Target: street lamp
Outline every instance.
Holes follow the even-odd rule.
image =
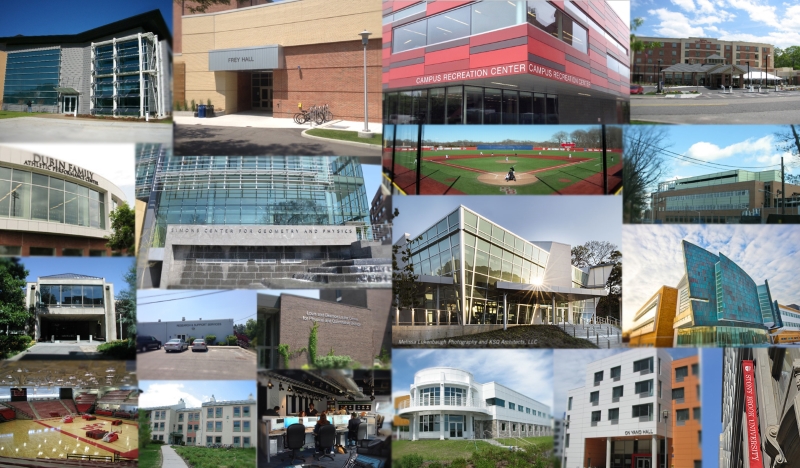
[[[770,56],[768,53],[765,57],[765,78],[767,81],[767,89],[768,87],[768,60]]]
[[[358,132],[358,136],[361,138],[371,138],[373,134],[370,130],[368,124],[368,105],[367,82],[367,46],[369,37],[372,33],[365,30],[358,34],[362,37],[362,44],[364,48],[364,129]]]
[[[661,67],[662,59],[658,59],[658,71],[657,75],[658,83],[658,92],[663,92],[663,87],[661,80]]]
[[[668,430],[667,422],[669,414],[669,410],[663,410],[662,415],[664,419],[665,427],[665,432],[664,436],[665,436],[664,459],[664,468],[668,467],[667,463],[668,445],[668,440],[667,436],[668,436],[667,430]]]

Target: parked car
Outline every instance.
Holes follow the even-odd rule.
[[[152,349],[161,349],[163,343],[154,337],[149,335],[137,335],[137,350],[141,352],[145,352]]]
[[[200,350],[208,352],[208,347],[204,339],[195,339],[192,344],[192,352],[194,352]]]
[[[631,84],[630,87],[630,94],[644,94],[644,89],[642,86],[638,85]]]
[[[164,346],[165,352],[169,352],[174,351],[181,352],[188,349],[188,344],[182,339],[175,338],[169,340]]]

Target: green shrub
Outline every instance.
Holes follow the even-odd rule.
[[[165,445],[165,442],[160,440],[151,440],[150,443],[156,445]]]
[[[97,347],[97,351],[107,357],[116,359],[135,360],[136,358],[136,351],[135,344],[133,339],[128,339],[126,340],[120,340],[108,342],[101,344]]]
[[[195,101],[193,98],[191,101],[191,108],[193,112],[197,110]]]
[[[196,338],[192,336],[189,337],[187,342],[191,345],[194,341]]]
[[[397,461],[398,468],[421,468],[423,463],[423,459],[421,455],[415,454],[412,454],[404,456]]]
[[[325,355],[327,356],[318,357],[314,364],[315,367],[319,369],[339,369],[348,368],[352,367],[355,362],[350,356],[337,356]]]
[[[230,346],[236,346],[237,344],[237,340],[236,336],[232,335],[228,335],[230,336],[227,336],[227,345]]]
[[[206,335],[205,339],[207,344],[210,345],[214,345],[217,338],[215,335]]]
[[[212,105],[212,103],[210,99],[207,99],[207,105],[210,106]]]
[[[456,458],[451,462],[450,467],[451,468],[466,468],[467,466],[467,461],[463,458]]]
[[[443,465],[439,462],[433,462],[428,464],[427,468],[443,468]]]

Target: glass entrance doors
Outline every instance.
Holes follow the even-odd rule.
[[[450,422],[450,426],[449,428],[450,434],[450,438],[463,438],[463,422]],[[649,468],[649,464],[648,466],[647,468]]]
[[[78,101],[78,95],[66,95],[68,96],[63,96],[62,113],[69,114],[73,114],[76,112]]]
[[[271,112],[273,109],[273,74],[270,70],[269,72],[256,72],[251,74],[252,78],[252,101],[251,103],[253,110],[258,110]]]
[[[651,459],[647,458],[637,458],[635,468],[651,468]]]

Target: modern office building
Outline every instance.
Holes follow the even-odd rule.
[[[669,466],[680,467],[700,467],[702,463],[701,437],[702,438],[701,376],[699,355],[694,355],[672,361],[672,407],[669,419],[672,429],[672,438],[669,448]]]
[[[666,326],[672,316],[672,346],[744,346],[770,343],[768,330],[782,328],[782,323],[777,301],[773,300],[768,281],[758,284],[739,266],[723,254],[716,255],[698,246],[684,240],[682,246],[685,273],[677,285],[677,299],[675,308],[671,307],[671,293],[664,288],[637,311],[633,328],[625,333],[642,332],[642,337],[631,338],[631,345],[652,346],[654,339],[659,347],[666,344]],[[657,333],[648,323],[651,319],[659,325]]]
[[[217,342],[222,342],[229,336],[234,335],[234,320],[229,318],[217,319],[208,319],[186,320],[184,316],[181,321],[167,321],[147,322],[137,321],[137,333],[143,335],[148,335],[153,336],[163,343],[174,338],[182,339],[187,342],[192,343],[190,338],[203,339],[210,335],[215,337]]]
[[[384,122],[390,124],[494,124],[623,123],[627,112],[629,96],[629,29],[605,1],[579,1],[551,2],[535,0],[495,1],[448,1],[384,1],[383,14]]]
[[[671,377],[672,358],[664,349],[638,349],[628,351],[592,362],[585,368],[585,386],[568,391],[566,417],[568,425],[565,433],[563,467],[568,468],[598,467],[609,468],[653,468],[664,467],[665,440],[674,438],[673,427],[664,417],[672,418],[672,390],[676,384]]]
[[[416,372],[410,390],[410,399],[400,405],[399,416],[410,420],[411,440],[432,439],[488,439],[500,437],[525,437],[548,436],[552,434],[552,417],[550,407],[497,382],[481,383],[475,381],[471,373],[465,370],[447,367],[432,367]]]
[[[140,171],[141,194],[149,188],[148,204],[143,223],[141,245],[148,262],[142,269],[144,287],[213,289],[234,287],[262,289],[272,284],[282,287],[387,287],[391,279],[389,246],[382,245],[371,224],[361,164],[356,157],[310,156],[174,156],[167,154],[158,158],[153,176],[148,169]],[[146,166],[156,163],[145,157],[140,162]]]
[[[335,355],[348,356],[362,366],[372,367],[375,360],[384,350],[391,350],[391,289],[320,290],[320,300],[289,294],[272,295],[268,294],[257,294],[257,318],[261,334],[257,337],[258,369],[284,369],[284,359],[279,350],[280,345],[289,345],[289,351],[307,347],[312,326],[317,325],[317,346],[322,356],[332,349]],[[296,369],[308,364],[309,358],[307,353],[291,355],[289,359],[290,368]]]
[[[560,460],[563,461],[564,449],[565,436],[566,430],[566,419],[562,418],[554,418],[553,433],[554,444],[553,447],[553,455]]]
[[[298,0],[275,2],[260,0],[235,1],[227,5],[213,5],[203,13],[191,11],[198,5],[188,1],[175,3],[173,8],[176,26],[175,63],[176,71],[175,90],[176,100],[203,103],[211,100],[216,112],[223,111],[227,114],[250,111],[270,113],[275,117],[291,118],[301,105],[306,109],[313,105],[327,104],[336,119],[364,121],[365,52],[360,33],[365,30],[371,33],[366,48],[367,86],[369,121],[380,122],[381,26],[378,21],[380,10],[379,3],[359,0],[338,0],[334,9],[327,0]]]
[[[667,348],[673,346],[674,336],[673,323],[677,307],[678,289],[667,286],[662,286],[657,293],[646,302],[635,314],[633,325],[626,334],[629,338],[629,346],[651,346]]]
[[[749,222],[751,217],[756,217],[756,221],[766,222],[768,214],[782,214],[785,199],[785,214],[800,215],[800,186],[782,182],[780,170],[753,172],[742,170],[731,170],[722,172],[690,177],[659,183],[657,191],[651,194],[652,220],[658,224],[680,224],[695,223],[718,224]]]
[[[370,218],[372,226],[391,226],[393,215],[392,212],[392,198],[390,193],[382,183],[373,198],[370,209]],[[390,245],[392,242],[390,229],[385,229],[380,235],[380,239],[382,243]]]
[[[33,338],[38,341],[76,340],[81,341],[112,341],[118,338],[115,310],[114,286],[103,278],[70,273],[38,277],[36,282],[27,283],[25,291],[25,304],[27,309],[34,308],[36,312]]]
[[[648,46],[653,43],[661,43],[662,46],[639,51],[632,55],[631,76],[633,82],[655,83],[659,81],[659,72],[663,72],[668,84],[688,84],[719,87],[723,83],[730,86],[732,64],[734,78],[748,71],[748,65],[752,72],[768,71],[770,66],[774,67],[774,46],[770,44],[740,41],[724,41],[719,39],[694,37],[682,38],[637,37]],[[681,64],[691,66],[682,68]]]
[[[796,443],[800,435],[796,413],[800,390],[797,385],[800,357],[800,349],[780,347],[766,348],[727,348],[723,351],[722,420],[722,431],[720,435],[719,462],[720,468],[779,466],[789,468],[800,468],[800,444]]]
[[[257,431],[256,400],[251,394],[247,400],[233,401],[217,401],[212,394],[209,401],[202,403],[200,408],[188,408],[182,398],[175,405],[158,407],[141,408],[152,425],[152,439],[170,444],[204,446],[211,444],[221,444],[244,448],[256,447]]]
[[[800,306],[795,304],[785,305],[778,303],[777,306],[780,317],[781,327],[775,327],[771,330],[771,334],[770,338],[772,343],[778,345],[800,342]]]
[[[0,63],[5,67],[0,66],[0,87],[3,91],[2,109],[24,112],[31,102],[33,111],[54,113],[102,115],[118,117],[163,118],[171,113],[171,34],[159,10],[153,10],[77,34],[67,35],[56,35],[0,37]]]
[[[569,245],[550,241],[528,241],[462,205],[428,228],[402,237],[395,245],[400,247],[396,260],[401,270],[405,265],[401,257],[410,249],[410,261],[417,276],[416,308],[398,310],[393,335],[395,340],[413,331],[414,325],[426,325],[420,329],[428,333],[448,333],[456,330],[461,335],[518,325],[569,323],[586,323],[595,317],[596,300],[608,294],[604,287],[614,265],[607,264],[581,269],[571,265],[571,249]]]
[[[110,256],[112,252],[104,238],[111,235],[110,212],[126,201],[124,194],[114,183],[93,172],[70,163],[29,151],[0,146],[0,255],[43,256]]]

